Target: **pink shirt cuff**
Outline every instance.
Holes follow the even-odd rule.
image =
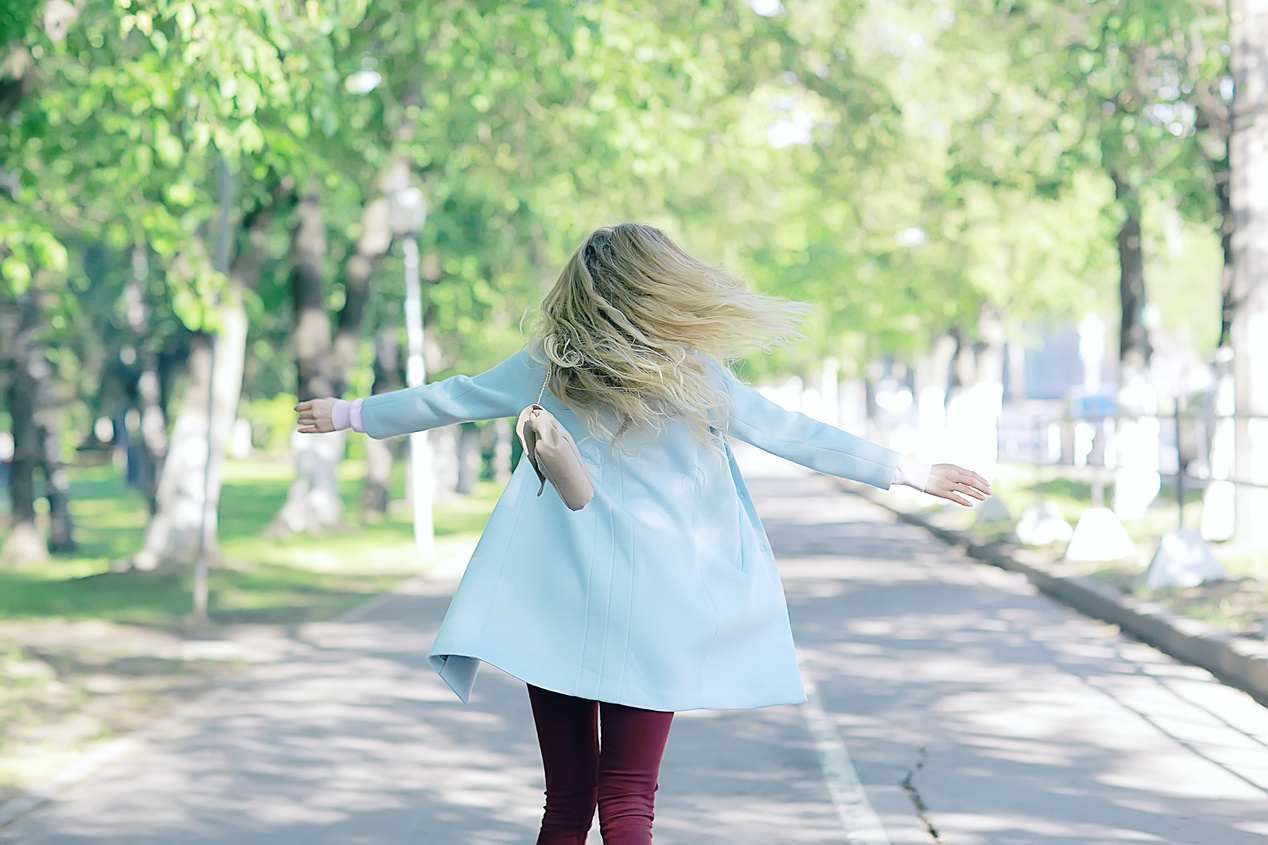
[[[365,433],[362,417],[362,399],[359,398],[351,401],[345,400],[337,400],[332,410],[332,422],[336,431],[350,429],[359,433]]]
[[[892,484],[908,486],[920,491],[924,492],[932,468],[930,464],[918,462],[903,456],[895,469]]]

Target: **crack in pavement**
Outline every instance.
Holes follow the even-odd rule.
[[[913,768],[909,770],[900,784],[906,792],[914,807],[921,822],[931,837],[936,842],[941,842],[938,832],[927,816],[928,809],[914,782],[914,777],[924,766],[928,756],[927,751],[927,746],[920,746],[917,752],[917,760]]]

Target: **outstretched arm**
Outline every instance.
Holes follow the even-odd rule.
[[[778,456],[823,473],[856,481],[884,489],[890,487],[901,456],[896,452],[800,413],[786,410],[739,380],[723,367],[726,390],[731,401],[726,427],[727,434]]]
[[[989,482],[978,474],[952,464],[927,465],[904,458],[895,452],[799,413],[785,410],[741,382],[727,369],[720,366],[732,403],[728,432],[740,439],[772,453],[819,471],[888,489],[892,484],[902,484],[965,506],[971,506],[969,499],[984,500],[991,494]]]
[[[531,360],[527,352],[523,351],[507,359],[493,368],[474,377],[458,376],[422,386],[400,390],[350,402],[331,398],[314,399],[299,403],[296,407],[300,433],[320,433],[350,428],[380,439],[429,429],[453,423],[515,416],[526,405],[532,402],[542,382],[543,368]]]

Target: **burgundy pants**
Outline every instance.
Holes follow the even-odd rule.
[[[652,841],[653,806],[658,774],[673,714],[572,697],[528,686],[545,771],[546,805],[537,845],[585,845],[597,803],[604,845],[646,845]],[[602,742],[598,733],[601,720]]]

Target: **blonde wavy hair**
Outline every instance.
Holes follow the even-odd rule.
[[[633,222],[595,230],[568,260],[553,288],[545,298],[533,334],[533,356],[550,366],[549,386],[552,393],[580,415],[592,433],[603,432],[616,441],[629,430],[647,427],[657,430],[666,419],[683,419],[700,440],[711,443],[710,427],[724,425],[727,406],[726,394],[710,375],[709,356],[725,360],[782,345],[802,336],[797,328],[810,309],[807,305],[752,293],[739,278],[695,259],[656,228]],[[615,415],[615,431],[605,418],[604,409]]]

